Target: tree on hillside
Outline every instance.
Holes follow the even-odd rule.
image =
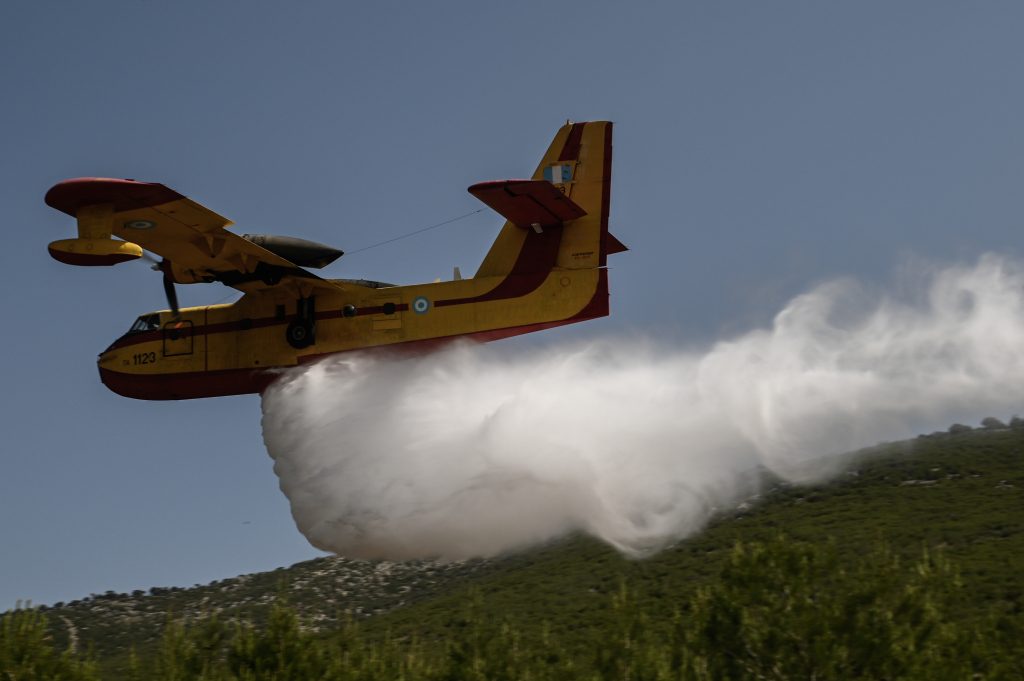
[[[35,609],[23,609],[19,608],[0,617],[0,679],[7,681],[26,679],[39,680],[48,679],[64,681],[93,681],[99,678],[94,664],[88,660],[83,660],[70,651],[58,652],[47,630],[47,617]]]

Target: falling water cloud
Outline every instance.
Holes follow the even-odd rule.
[[[350,353],[286,372],[263,396],[263,436],[299,530],[318,548],[355,558],[470,558],[514,551],[574,532],[586,532],[633,556],[646,556],[699,530],[716,510],[732,507],[755,490],[762,469],[797,483],[821,480],[837,472],[841,453],[963,420],[1018,410],[1024,393],[1024,264],[989,254],[972,266],[935,268],[902,296],[871,292],[850,281],[831,282],[793,299],[768,327],[713,344],[703,352],[684,351],[650,341],[606,339],[583,345],[548,346],[528,354],[500,346],[456,345],[430,356],[398,359]]]

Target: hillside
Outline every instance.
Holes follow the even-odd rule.
[[[435,597],[371,620],[369,630],[424,637],[442,635],[467,601],[471,590],[481,592],[483,611],[529,631],[531,623],[544,621],[565,640],[584,645],[594,629],[603,627],[611,614],[611,595],[624,583],[641,600],[644,611],[653,619],[669,621],[698,586],[718,576],[731,547],[738,542],[769,541],[782,534],[789,540],[821,544],[834,541],[840,558],[853,559],[881,541],[913,561],[925,547],[939,548],[959,567],[968,597],[962,599],[960,617],[983,618],[995,612],[1024,613],[1024,431],[985,429],[954,434],[940,433],[851,455],[847,473],[828,484],[812,487],[777,486],[748,508],[723,514],[703,533],[643,562],[626,560],[606,546],[582,538],[494,564],[471,580]]]
[[[215,613],[229,620],[261,622],[276,599],[283,598],[300,612],[308,626],[329,631],[343,617],[367,618],[409,605],[447,590],[454,584],[465,583],[490,566],[486,561],[444,564],[427,561],[400,563],[381,561],[356,561],[334,557],[310,560],[269,572],[244,575],[190,588],[156,588],[125,594],[111,592],[39,609],[49,615],[54,640],[63,648],[74,640],[76,648],[93,647],[101,659],[123,656],[133,646],[144,650],[158,641],[169,616],[195,619]]]
[[[535,551],[498,560],[451,564],[366,562],[329,557],[262,574],[242,576],[191,589],[153,589],[149,593],[107,594],[45,609],[57,643],[63,648],[73,634],[79,649],[91,644],[106,668],[122,669],[130,646],[144,653],[153,646],[169,613],[191,617],[217,612],[223,617],[262,621],[278,595],[292,605],[309,625],[330,636],[343,612],[363,619],[366,635],[426,639],[444,637],[472,601],[486,614],[540,637],[541,623],[569,646],[585,646],[592,633],[606,626],[612,616],[611,595],[626,584],[653,621],[667,620],[688,601],[697,586],[716,578],[731,547],[738,541],[772,540],[782,533],[789,539],[817,544],[833,541],[840,557],[853,557],[881,541],[913,560],[926,547],[940,547],[960,568],[967,595],[959,604],[958,618],[982,618],[994,612],[1021,613],[1024,606],[1024,430],[999,428],[940,433],[851,455],[846,473],[827,485],[796,487],[768,481],[764,495],[720,516],[704,532],[646,561],[630,561],[595,541],[575,537]]]

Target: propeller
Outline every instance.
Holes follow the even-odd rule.
[[[176,291],[173,278],[170,273],[169,261],[164,260],[160,268],[163,272],[163,284],[164,290],[173,318],[177,319],[180,315]],[[166,266],[162,265],[166,262]]]
[[[180,314],[179,306],[170,262],[166,258],[158,260],[148,253],[144,252],[142,257],[151,263],[151,269],[162,272],[163,276],[163,286],[165,295],[172,314],[172,318],[178,318]]]

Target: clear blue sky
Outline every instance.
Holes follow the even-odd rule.
[[[73,235],[74,222],[43,205],[43,193],[58,180],[91,174],[162,182],[236,221],[238,231],[290,233],[350,250],[478,208],[464,188],[477,181],[527,175],[564,119],[616,121],[612,231],[633,250],[612,260],[613,317],[549,334],[549,338],[642,332],[697,346],[767,322],[789,297],[835,275],[882,281],[910,258],[967,262],[992,249],[1019,256],[1024,215],[1024,5],[1014,2],[665,2],[438,2],[434,3],[124,2],[7,2],[0,6],[0,199],[7,238],[2,257],[3,377],[0,465],[0,610],[23,598],[48,604],[100,592],[196,583],[285,565],[318,555],[295,529],[262,443],[256,396],[175,403],[134,402],[109,393],[98,381],[94,357],[140,313],[164,306],[159,277],[140,262],[94,270],[65,267],[47,257],[46,243]],[[441,230],[339,260],[326,274],[412,283],[474,270],[501,221],[483,213]],[[184,305],[216,302],[232,292],[218,285],[178,287]]]

